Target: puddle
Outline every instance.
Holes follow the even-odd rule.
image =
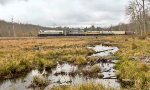
[[[53,87],[53,86],[66,85],[76,85],[90,81],[96,82],[106,86],[107,87],[112,87],[116,89],[119,89],[120,85],[117,80],[117,78],[115,74],[116,70],[112,67],[114,67],[117,60],[111,60],[113,61],[105,62],[101,62],[97,63],[101,69],[101,72],[99,72],[105,76],[103,78],[91,77],[93,78],[86,76],[82,76],[84,75],[80,72],[78,72],[81,68],[79,66],[72,64],[67,63],[59,64],[58,62],[58,65],[50,71],[46,71],[44,70],[41,72],[37,70],[33,70],[24,77],[22,78],[12,79],[1,81],[0,82],[0,90],[38,90],[39,88],[34,89],[30,88],[27,87],[32,83],[32,79],[34,76],[41,75],[47,72],[49,74],[45,77],[48,79],[49,83],[49,85],[43,90],[47,90]],[[93,49],[98,53],[91,55],[94,56],[107,56],[113,54],[117,51],[120,50],[116,47],[111,47],[99,45],[98,45],[94,47],[87,47]],[[91,68],[91,66],[89,65],[87,65],[83,67],[82,68],[83,69],[87,68]]]
[[[12,80],[8,79],[10,80],[5,80],[2,82],[0,82],[0,90],[27,90],[27,88],[31,83],[33,76],[41,74],[36,70],[33,70],[29,73],[28,73],[26,77],[17,79],[10,79]]]
[[[97,45],[94,47],[87,47],[91,49],[92,49],[98,53],[91,55],[94,56],[107,56],[113,54],[119,50],[118,47],[113,47],[107,46]]]

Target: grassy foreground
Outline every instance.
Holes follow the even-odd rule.
[[[150,87],[150,64],[143,61],[140,57],[146,56],[150,56],[150,39],[148,36],[146,39],[142,39],[138,37],[126,36],[109,36],[103,37],[98,37],[63,37],[59,38],[39,39],[29,39],[7,40],[0,40],[0,77],[4,77],[7,78],[12,77],[17,74],[17,75],[20,74],[25,73],[30,70],[34,68],[46,67],[47,69],[55,66],[57,62],[68,61],[68,62],[77,64],[81,65],[87,62],[87,60],[86,56],[92,53],[93,53],[93,51],[86,48],[87,45],[98,44],[102,43],[106,45],[115,45],[119,47],[120,48],[119,52],[116,53],[116,56],[120,58],[120,59],[119,63],[115,67],[118,71],[118,76],[120,80],[127,79],[128,79],[134,82],[134,84],[132,85],[123,85],[124,87],[128,89],[139,90],[148,90]],[[69,87],[65,87],[64,86],[65,90],[102,90],[104,89],[100,89],[99,85],[94,85],[94,89],[90,89],[89,85],[85,84],[82,84],[83,88],[84,89],[80,89],[80,85],[79,87],[75,87],[71,86]],[[55,87],[57,88],[53,90],[64,90],[63,88]],[[92,85],[91,83],[90,86]],[[105,89],[108,90],[110,89]]]

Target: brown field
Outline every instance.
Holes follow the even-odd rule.
[[[139,37],[135,36],[101,36],[97,37],[60,37],[40,38],[9,38],[1,38],[0,41],[0,77],[9,78],[13,77],[19,74],[25,73],[29,71],[34,68],[39,68],[43,67],[50,68],[54,66],[55,66],[57,61],[64,61],[73,62],[77,64],[83,64],[88,61],[86,61],[86,57],[89,53],[93,53],[93,51],[86,48],[88,44],[89,45],[103,44],[106,45],[114,45],[119,47],[120,48],[119,52],[116,53],[116,55],[120,60],[120,62],[116,65],[116,69],[117,69],[119,74],[118,75],[119,79],[129,79],[134,81],[136,85],[132,86],[135,90],[143,90],[149,88],[150,84],[150,64],[142,59],[140,59],[140,57],[148,56],[150,61],[150,38],[148,37],[145,39],[140,39]]]

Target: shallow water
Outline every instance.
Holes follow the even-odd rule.
[[[113,62],[103,62],[97,63],[101,69],[101,73],[105,76],[104,77],[100,79],[101,78],[94,78],[87,77],[82,75],[82,73],[78,73],[74,75],[70,75],[70,73],[78,71],[78,70],[82,68],[75,65],[67,63],[60,64],[58,63],[57,67],[52,69],[51,71],[46,71],[44,70],[41,72],[37,70],[33,70],[29,73],[23,78],[12,79],[0,81],[0,90],[32,90],[32,88],[29,89],[28,86],[33,82],[31,82],[33,77],[39,75],[43,75],[41,74],[46,73],[49,75],[45,76],[48,80],[49,81],[49,85],[44,89],[47,90],[53,87],[53,86],[66,85],[77,85],[86,82],[91,81],[99,83],[105,85],[107,87],[112,87],[116,89],[119,89],[120,85],[117,80],[117,78],[115,74],[116,70],[112,68],[115,66],[115,62],[117,62],[117,60],[113,60]],[[120,50],[116,47],[111,47],[99,45],[98,45],[94,47],[87,47],[93,49],[97,52],[100,52],[91,56],[107,56],[113,54],[117,51]],[[83,66],[87,68],[92,66],[90,66],[90,65]],[[36,90],[40,89],[41,88],[36,88]]]
[[[113,54],[119,50],[118,47],[113,47],[107,46],[97,45],[94,47],[89,47],[87,48],[94,49],[94,51],[99,52],[101,53],[92,54],[94,55],[91,56],[107,56]]]

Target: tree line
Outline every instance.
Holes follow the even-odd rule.
[[[0,21],[0,37],[28,37],[33,36],[31,37],[36,36],[37,36],[39,30],[42,29],[49,29],[51,28],[45,27],[44,27],[37,25],[28,24],[16,23],[8,22],[1,20]]]

